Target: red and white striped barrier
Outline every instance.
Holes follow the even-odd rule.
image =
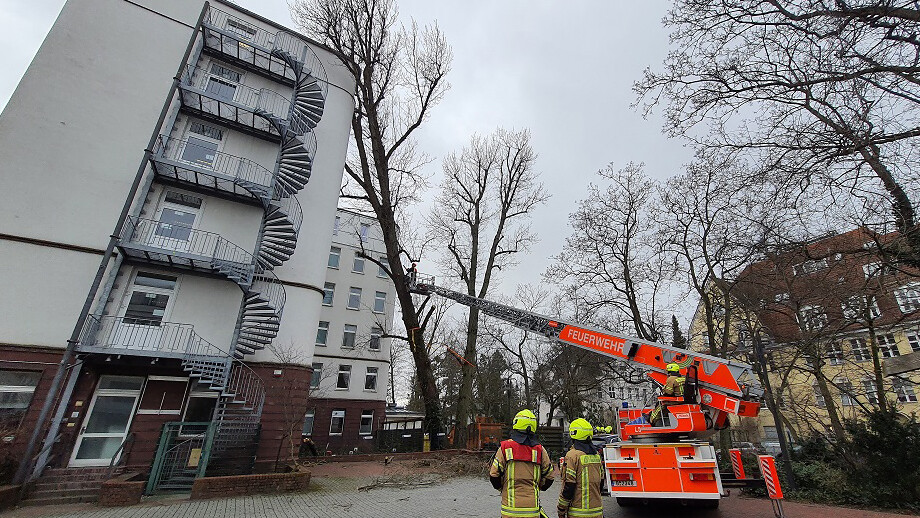
[[[730,456],[733,472],[736,479],[741,480],[746,478],[744,469],[741,458],[741,451],[738,449],[729,449]]]

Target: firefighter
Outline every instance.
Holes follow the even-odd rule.
[[[412,262],[410,267],[405,270],[408,278],[408,282],[411,286],[415,284],[417,279],[417,266],[416,262]]]
[[[540,491],[549,489],[553,482],[553,466],[548,452],[536,439],[537,419],[532,411],[525,409],[517,413],[513,420],[510,439],[501,442],[498,450],[495,455],[489,472],[490,481],[494,488],[501,491],[501,518],[539,518],[546,515],[542,512],[539,500]]]
[[[563,484],[557,506],[558,518],[603,518],[603,506],[601,494],[601,487],[604,482],[602,473],[603,465],[599,454],[592,443],[593,427],[587,420],[578,417],[570,425],[568,430],[573,444],[565,456],[562,468],[562,480]]]
[[[668,375],[666,382],[662,390],[662,396],[676,397],[683,396],[686,378],[680,375],[680,366],[676,363],[671,363],[666,366]],[[660,426],[662,419],[663,405],[659,401],[655,408],[651,413],[648,419],[652,426]]]

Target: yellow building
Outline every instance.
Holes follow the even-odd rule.
[[[920,412],[920,370],[890,376],[885,374],[886,359],[916,355],[920,366],[920,273],[904,267],[881,266],[875,246],[896,239],[896,235],[877,236],[861,229],[826,237],[799,247],[782,250],[748,266],[734,279],[711,283],[708,300],[701,300],[690,325],[690,348],[737,359],[766,368],[779,413],[793,440],[816,433],[832,438],[843,434],[843,421],[860,418],[864,411],[886,404],[905,414]],[[733,431],[735,441],[760,442],[773,451],[778,445],[777,426],[765,403],[758,422],[736,422]],[[763,345],[760,355],[757,344]]]

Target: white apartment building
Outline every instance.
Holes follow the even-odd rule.
[[[375,219],[339,208],[333,227],[333,235],[328,257],[322,309],[317,323],[310,404],[303,430],[321,450],[339,453],[355,450],[366,451],[374,448],[385,414],[390,364],[390,338],[380,338],[391,331],[395,305],[395,293],[392,281],[384,269],[363,256],[369,256],[386,265],[385,250],[379,225]]]
[[[354,82],[332,51],[302,35],[224,0],[68,0],[0,118],[0,282],[9,294],[0,303],[0,416],[7,438],[1,446],[30,464],[31,430],[38,430],[38,460],[20,471],[37,476],[44,466],[86,468],[118,464],[149,473],[148,491],[189,486],[197,476],[272,468],[290,416],[306,410],[316,322],[320,320],[328,257],[353,108]],[[47,418],[38,419],[62,356],[67,366]],[[365,301],[373,302],[374,285],[366,285]]]

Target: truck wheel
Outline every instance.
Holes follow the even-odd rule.
[[[637,498],[623,497],[617,497],[616,500],[617,504],[621,507],[633,507],[639,504]]]

